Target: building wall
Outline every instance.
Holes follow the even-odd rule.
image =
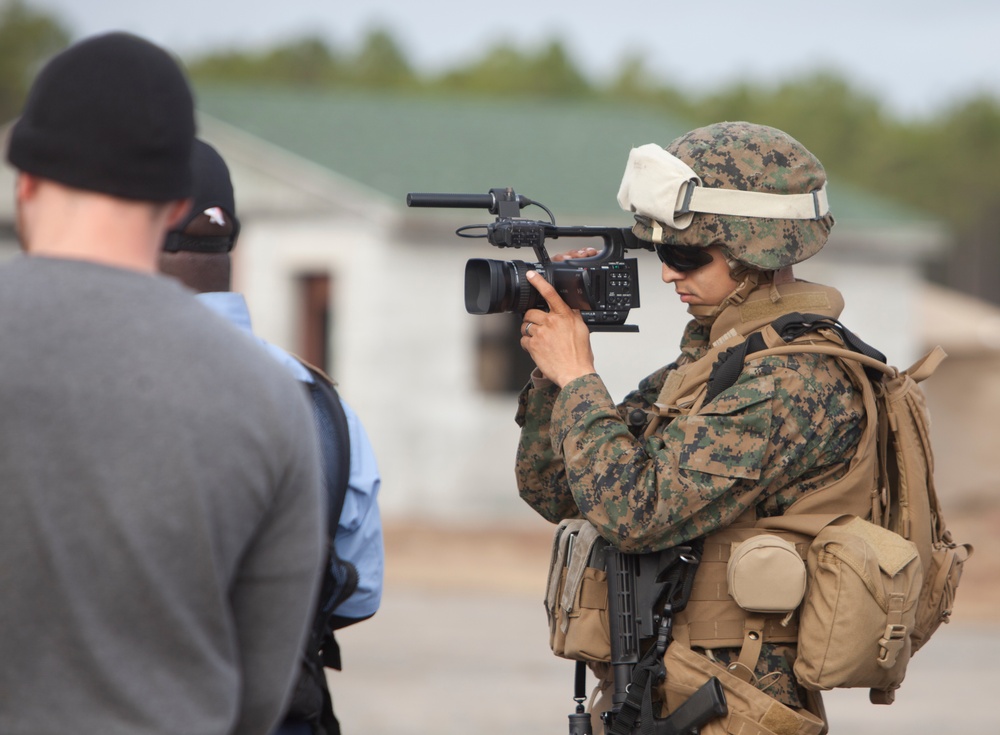
[[[503,502],[512,490],[512,453],[517,434],[513,421],[513,398],[484,395],[476,391],[474,368],[475,321],[464,310],[462,299],[463,262],[452,242],[406,244],[393,235],[390,224],[325,219],[288,221],[273,219],[245,225],[236,268],[236,287],[246,293],[256,331],[263,337],[295,352],[295,276],[304,271],[327,271],[332,277],[332,351],[336,358],[329,368],[343,396],[361,416],[378,455],[384,482],[382,507],[389,513],[463,514]]]

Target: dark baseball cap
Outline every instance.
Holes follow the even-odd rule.
[[[240,227],[236,212],[234,192],[228,165],[215,148],[201,139],[195,139],[191,159],[193,179],[192,206],[185,220],[167,234],[163,249],[169,252],[183,251],[200,252],[228,252],[234,247]],[[216,236],[201,236],[186,234],[185,230],[197,216],[212,210],[220,210],[233,226],[230,234]],[[219,216],[217,212],[212,212],[213,219]]]

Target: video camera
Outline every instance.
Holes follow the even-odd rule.
[[[636,260],[624,258],[625,250],[637,248],[653,250],[652,244],[637,238],[629,228],[590,226],[557,226],[551,211],[543,205],[516,193],[510,188],[493,188],[486,195],[466,194],[410,193],[406,197],[407,207],[482,208],[497,216],[493,224],[467,225],[455,231],[459,237],[484,237],[495,247],[532,247],[539,262],[531,263],[515,260],[469,259],[465,273],[465,299],[467,312],[477,315],[506,312],[522,314],[532,308],[547,309],[547,304],[526,279],[527,271],[539,271],[571,308],[580,310],[584,321],[592,331],[639,331],[637,326],[624,324],[631,308],[639,308],[639,286]],[[605,247],[597,256],[555,262],[550,259],[544,245],[546,238],[602,238]],[[521,209],[529,205],[536,205],[549,215],[548,222],[520,218]]]

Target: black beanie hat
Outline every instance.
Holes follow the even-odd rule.
[[[135,35],[118,32],[88,38],[66,49],[48,62],[33,82],[23,113],[11,131],[6,158],[16,169],[76,188],[133,200],[162,201],[187,198],[191,192],[190,154],[195,131],[193,98],[187,81],[177,62],[165,50]]]
[[[234,246],[239,233],[240,225],[236,215],[234,192],[229,170],[225,161],[213,146],[200,139],[195,139],[191,157],[193,180],[192,205],[186,218],[175,228],[168,232],[163,249],[170,252],[184,251],[203,252],[228,252]],[[227,236],[210,236],[198,237],[182,234],[192,221],[207,210],[216,207],[222,209],[231,220],[233,227],[232,233]]]

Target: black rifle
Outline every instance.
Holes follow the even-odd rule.
[[[597,542],[592,553],[591,565],[605,568],[607,572],[609,605],[608,610],[611,645],[611,663],[614,679],[612,706],[602,717],[607,735],[630,735],[637,732],[647,735],[696,735],[705,723],[729,713],[724,692],[718,678],[711,677],[669,716],[662,718],[653,715],[650,690],[667,676],[663,664],[663,656],[671,639],[673,616],[685,608],[700,558],[700,545],[693,544],[648,554],[630,554],[619,551],[604,542]],[[570,714],[571,735],[579,732],[579,706],[576,719]]]

